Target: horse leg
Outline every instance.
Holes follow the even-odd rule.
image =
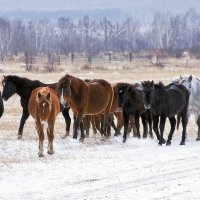
[[[84,126],[83,121],[80,122],[80,126],[81,134],[80,141],[84,141],[85,136],[84,131]],[[88,132],[88,138],[89,136],[89,130]]]
[[[114,135],[115,136],[121,135],[121,132],[120,132],[123,126],[123,113],[115,113],[115,115],[117,119],[117,129]]]
[[[147,117],[145,112],[141,115],[143,127],[143,138],[147,138],[148,129],[147,122]]]
[[[147,116],[147,120],[149,125],[149,134],[152,139],[153,137],[152,124],[152,116],[150,110],[147,110],[146,112]]]
[[[196,141],[200,141],[200,115],[199,115],[197,120],[198,130],[198,135]]]
[[[114,122],[114,114],[112,112],[109,116],[111,117],[109,117],[110,119],[111,125],[115,132],[116,133],[117,132],[117,128]]]
[[[78,132],[78,128],[80,127],[81,120],[82,122],[83,114],[82,113],[78,113],[78,116],[77,114],[76,119],[74,123],[74,131],[73,138],[76,139],[77,139]],[[81,131],[81,137],[82,135],[81,139],[83,140],[85,138],[84,131]],[[83,122],[81,125],[81,129],[83,129]]]
[[[130,117],[129,128],[131,133],[131,128],[133,131],[133,137],[137,137],[137,129],[135,125],[135,119],[134,115],[130,115]]]
[[[136,114],[135,117],[135,123],[137,131],[137,137],[140,138],[141,137],[140,134],[140,129],[139,118],[139,114]]]
[[[123,139],[123,143],[125,143],[127,138],[128,127],[130,115],[123,111],[124,125],[124,132]]]
[[[19,127],[17,139],[21,139],[22,137],[22,136],[24,125],[29,116],[29,111],[27,109],[23,109],[22,118],[21,116],[20,125]]]
[[[54,132],[54,125],[55,121],[49,121],[48,124],[47,132],[48,140],[48,149],[47,153],[51,155],[55,154],[54,153],[53,146]]]
[[[186,112],[187,113],[186,111],[183,115],[182,113],[182,124],[183,128],[182,135],[182,139],[180,145],[185,145],[186,131],[186,129],[188,121],[188,120]]]
[[[89,133],[91,118],[93,116],[89,115],[85,115],[83,118],[84,129],[86,132],[86,137],[89,138]]]
[[[99,131],[99,133],[101,133],[101,127],[100,126],[101,126],[100,118],[99,115],[95,115],[95,116],[93,116],[93,122],[94,124],[93,125],[94,127],[93,128],[94,133],[97,133],[97,130]],[[98,129],[96,130],[96,129]]]
[[[167,145],[169,145],[167,146],[171,145],[171,142],[172,138],[175,128],[176,124],[176,120],[174,116],[173,117],[169,117],[169,119],[171,127],[170,132],[168,136],[168,138],[166,144]]]
[[[158,128],[159,120],[159,116],[154,115],[152,116],[153,120],[153,129],[157,137],[157,140],[160,140],[160,136]]]
[[[158,144],[161,145],[163,144],[163,137],[165,125],[166,120],[166,116],[161,116],[160,119],[160,139]]]
[[[94,135],[95,134],[97,134],[97,130],[94,117],[95,117],[94,114],[91,118],[91,122]]]
[[[101,131],[100,132],[102,136],[103,136],[104,129],[103,131],[104,123],[104,116],[101,112],[99,115],[100,123],[100,129]]]
[[[39,157],[44,157],[44,153],[43,155],[44,150],[43,145],[44,137],[43,126],[40,121],[36,121],[36,125],[39,139],[39,152],[38,153]]]
[[[66,109],[62,110],[62,114],[65,120],[66,126],[66,132],[64,136],[62,137],[63,139],[67,137],[68,135],[69,137],[70,131],[69,133],[70,129],[71,119],[69,113],[69,109],[71,108],[64,108]]]

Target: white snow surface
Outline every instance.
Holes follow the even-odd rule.
[[[23,139],[20,141],[12,138],[9,140],[4,140],[2,132],[0,140],[1,145],[0,158],[0,199],[98,199],[110,199],[114,200],[121,199],[188,199],[200,199],[199,187],[200,183],[200,143],[195,141],[195,135],[188,135],[186,146],[180,146],[179,144],[181,137],[180,131],[174,138],[171,146],[159,146],[156,139],[137,139],[130,136],[125,144],[122,143],[122,137],[112,138],[102,141],[100,136],[91,136],[82,143],[69,137],[63,140],[57,134],[54,142],[55,154],[51,156],[46,153],[44,158],[38,158],[38,142],[37,138],[31,140]],[[47,147],[47,141],[45,141],[45,147]]]

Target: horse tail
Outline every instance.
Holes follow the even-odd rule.
[[[177,116],[177,131],[179,128],[181,116],[179,113]]]

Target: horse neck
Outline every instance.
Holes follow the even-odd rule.
[[[71,91],[71,96],[67,97],[70,98],[68,99],[76,103],[77,104],[78,104],[80,100],[80,98],[76,98],[80,96],[77,94],[81,94],[82,89],[81,91],[79,88],[81,87],[76,87],[80,84],[82,83],[76,83],[76,80],[71,79],[71,87],[70,85]]]
[[[37,88],[38,87],[44,85],[38,81],[34,81],[27,79],[20,79],[20,78],[16,80],[15,83],[16,89],[16,93],[21,97],[25,97],[30,96],[31,93],[33,89]]]
[[[167,93],[165,89],[161,87],[160,88],[154,89],[152,95],[152,103],[158,103],[163,102],[167,100]]]
[[[200,81],[195,78],[193,78],[191,84],[190,99],[189,97],[190,101],[197,100],[199,101],[200,93],[200,91],[197,89],[200,88]]]

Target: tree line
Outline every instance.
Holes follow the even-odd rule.
[[[100,20],[93,19],[88,16],[85,16],[81,19],[75,20],[65,17],[61,17],[56,21],[50,21],[47,19],[43,19],[36,21],[25,22],[20,19],[11,20],[0,16],[0,55],[1,61],[4,61],[7,55],[17,55],[21,53],[34,56],[54,54],[55,55],[66,55],[77,52],[86,54],[89,59],[101,52],[122,52],[126,51],[135,53],[143,51],[150,51],[167,52],[172,55],[178,56],[185,50],[193,52],[196,56],[200,57],[200,15],[195,9],[191,9],[184,13],[177,15],[173,15],[169,13],[155,13],[151,23],[146,24],[141,20],[132,18],[128,18],[123,21],[112,21],[107,18],[106,17]]]

